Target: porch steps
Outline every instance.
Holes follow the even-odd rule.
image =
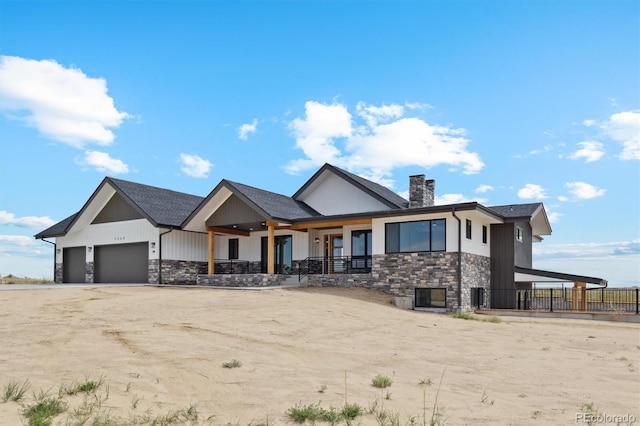
[[[294,287],[305,286],[307,282],[306,276],[301,280],[298,279],[300,278],[296,275],[288,275],[284,280],[280,281],[279,286],[282,287]]]

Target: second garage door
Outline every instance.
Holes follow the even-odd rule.
[[[141,243],[95,246],[94,261],[94,283],[148,283],[148,242]]]

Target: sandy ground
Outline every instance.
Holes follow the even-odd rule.
[[[22,425],[21,407],[32,402],[32,393],[45,389],[57,395],[60,386],[104,376],[105,384],[100,391],[101,409],[113,418],[130,419],[145,415],[149,418],[196,405],[200,424],[291,424],[286,411],[297,404],[319,403],[324,408],[343,406],[345,401],[399,415],[401,425],[422,421],[425,406],[429,420],[436,397],[446,425],[478,425],[577,424],[576,415],[586,403],[607,416],[632,415],[640,421],[640,325],[627,323],[503,317],[501,323],[461,320],[445,315],[405,311],[391,305],[390,296],[366,290],[346,289],[301,289],[262,291],[150,288],[95,288],[0,292],[0,392],[12,381],[30,381],[31,389],[22,402],[0,403],[0,425]],[[391,377],[394,384],[382,391],[371,386],[371,379],[379,373]],[[372,413],[359,417],[355,424],[379,424]],[[221,364],[236,359],[243,363],[240,368],[223,368]],[[71,409],[54,420],[54,425],[68,421]],[[81,396],[66,397],[71,407],[81,404]],[[419,382],[430,380],[425,393]]]

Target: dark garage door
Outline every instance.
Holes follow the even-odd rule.
[[[85,245],[80,247],[63,248],[63,283],[85,283],[86,255],[86,249]]]
[[[94,246],[94,283],[148,283],[148,242],[143,243],[125,244],[98,246]]]

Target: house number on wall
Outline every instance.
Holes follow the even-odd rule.
[[[125,237],[123,236],[119,237],[114,237],[114,240],[118,241],[122,241],[125,240]]]

